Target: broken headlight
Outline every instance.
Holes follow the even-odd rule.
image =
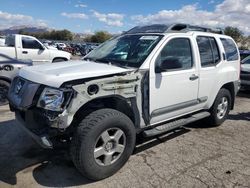
[[[61,111],[63,110],[62,106],[64,102],[65,97],[64,96],[64,91],[57,89],[56,89],[45,87],[39,99],[37,106],[43,108],[47,110],[56,111]]]

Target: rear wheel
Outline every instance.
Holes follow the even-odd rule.
[[[8,101],[7,96],[10,85],[10,83],[6,81],[2,80],[0,80],[0,106],[8,104]]]
[[[71,145],[71,153],[72,159],[77,169],[86,177],[93,180],[98,180],[103,179],[112,175],[120,169],[126,162],[129,158],[133,151],[135,144],[135,139],[136,135],[134,126],[131,120],[124,114],[116,110],[110,109],[102,109],[94,112],[89,115],[80,123],[74,136]]]
[[[228,115],[231,108],[232,100],[231,93],[226,89],[222,88],[219,92],[211,109],[210,110],[211,115],[209,118],[210,124],[213,126],[218,126],[222,124],[224,122]]]

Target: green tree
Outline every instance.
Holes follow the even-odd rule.
[[[24,29],[20,29],[18,32],[18,34],[24,35],[28,34],[27,31],[26,33]]]
[[[237,43],[241,42],[244,36],[243,37],[243,32],[237,28],[236,27],[232,27],[228,26],[229,27],[226,27],[224,31],[226,35],[231,36]]]
[[[111,34],[105,31],[97,31],[99,32],[95,32],[95,34],[91,36],[90,40],[92,40],[89,42],[97,43],[101,43],[105,42],[105,41],[110,39],[112,36]]]
[[[73,35],[70,31],[66,30],[57,30],[59,31],[54,30],[46,32],[40,33],[30,33],[23,31],[25,30],[21,30],[20,29],[19,34],[23,34],[33,36],[37,38],[43,39],[56,40],[71,40],[73,39]]]

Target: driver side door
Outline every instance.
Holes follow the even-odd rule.
[[[44,47],[36,40],[33,38],[27,37],[23,37],[21,38],[22,48],[20,58],[20,59],[25,60],[32,60],[34,65],[38,65],[39,64],[51,62],[50,59],[50,55],[49,50],[48,50]]]
[[[159,51],[153,59],[150,65],[150,124],[160,123],[161,122],[167,120],[189,113],[198,109],[199,108],[197,96],[198,96],[199,79],[198,70],[196,63],[197,62],[194,53],[194,42],[191,37],[175,37],[167,39],[165,42],[164,47]]]

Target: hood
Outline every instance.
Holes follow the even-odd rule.
[[[241,71],[249,72],[250,74],[250,64],[241,64]]]
[[[134,69],[126,69],[111,65],[98,63],[87,61],[66,61],[68,62],[63,62],[51,64],[47,64],[28,67],[25,67],[20,70],[19,75],[20,76],[26,79],[31,81],[49,86],[58,88],[59,87],[65,82],[80,79],[89,78],[108,75],[120,73],[125,72],[131,71]]]
[[[46,46],[48,49],[53,50],[59,50],[55,47],[51,46]]]

